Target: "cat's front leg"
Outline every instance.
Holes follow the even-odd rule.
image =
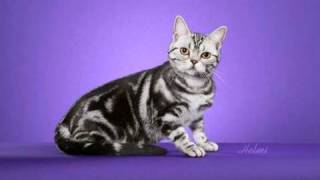
[[[196,143],[200,146],[206,151],[218,151],[218,146],[215,142],[209,141],[204,131],[204,123],[203,118],[201,118],[194,121],[190,124],[190,128],[192,131],[193,137]]]
[[[205,156],[205,150],[191,141],[187,134],[185,130],[185,128],[180,125],[175,125],[171,123],[168,123],[163,126],[162,130],[171,141],[172,142],[174,143],[176,147],[182,151],[182,152],[191,157],[201,157]]]

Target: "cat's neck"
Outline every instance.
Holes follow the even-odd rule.
[[[208,86],[212,86],[213,82],[213,81],[212,77],[206,77],[202,78],[185,74],[177,73],[174,69],[170,67],[164,73],[164,78],[165,78],[173,85],[186,87],[189,91],[193,91],[195,93],[200,93],[204,91],[202,90],[209,88]]]
[[[210,78],[201,78],[189,75],[183,74],[178,74],[176,80],[177,83],[183,83],[189,87],[192,88],[198,89],[202,88],[207,85],[210,80]]]

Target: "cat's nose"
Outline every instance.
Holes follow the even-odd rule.
[[[194,66],[198,61],[197,60],[193,60],[192,58],[191,62]]]

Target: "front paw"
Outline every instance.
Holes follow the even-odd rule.
[[[186,147],[187,148],[182,148],[182,151],[187,155],[191,157],[204,157],[206,153],[204,149],[201,147],[196,145],[196,144],[192,144]]]
[[[213,152],[218,151],[219,147],[218,144],[215,143],[210,141],[205,141],[207,142],[199,143],[200,148],[201,147],[206,151],[211,151]]]

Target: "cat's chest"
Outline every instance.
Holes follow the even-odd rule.
[[[181,96],[187,103],[188,104],[190,109],[195,110],[202,106],[203,105],[210,103],[212,103],[213,99],[213,93],[207,94],[192,94],[182,93]]]
[[[180,114],[181,119],[185,125],[186,124],[187,124],[194,120],[198,119],[201,117],[202,117],[204,110],[212,104],[213,100],[213,93],[211,93],[209,94],[185,94],[181,94],[181,98],[182,98],[184,102],[188,104],[188,108]]]

